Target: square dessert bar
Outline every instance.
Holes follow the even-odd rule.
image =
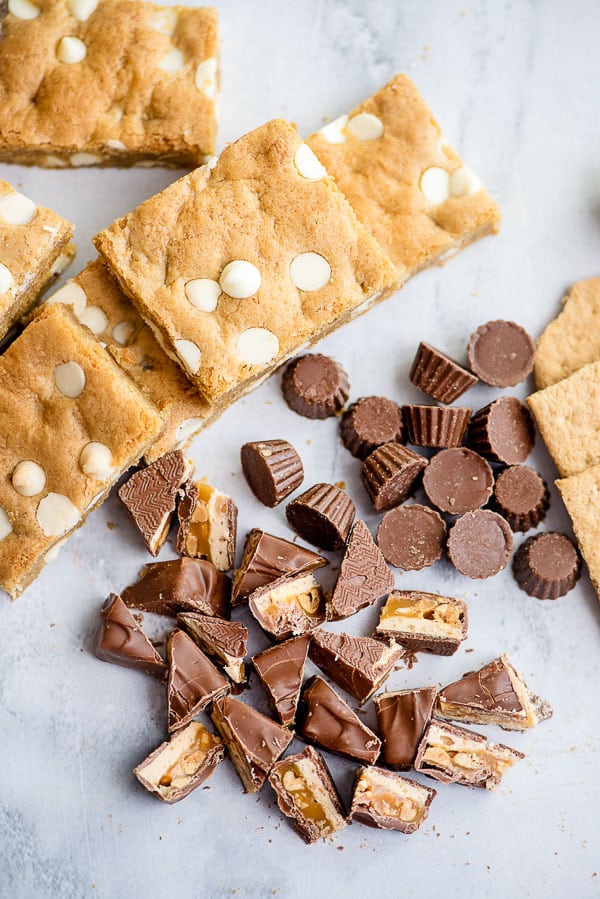
[[[0,586],[15,599],[55,555],[58,547],[73,530],[80,526],[91,509],[100,504],[121,474],[138,461],[160,432],[163,422],[158,412],[117,365],[88,330],[80,325],[64,305],[45,306],[0,358]]]
[[[203,400],[176,363],[166,355],[145,323],[111,277],[102,261],[94,260],[85,269],[47,300],[47,304],[62,303],[70,305],[80,322],[88,327],[107,347],[115,360],[163,415],[164,425],[162,432],[145,454],[146,462],[153,461],[171,450],[185,448],[196,433],[215,417],[211,407]]]
[[[137,163],[165,165],[198,165],[214,152],[217,122],[218,62],[217,12],[211,8],[163,7],[137,0],[8,0],[7,5],[0,3],[0,160],[51,167],[97,165],[131,165]]]
[[[246,135],[225,149],[213,170],[206,165],[184,177],[96,236],[95,244],[116,275],[122,287],[161,340],[167,352],[178,361],[209,403],[224,404],[246,391],[304,345],[314,342],[396,288],[397,272],[374,239],[362,227],[342,193],[291,125],[276,119]]]
[[[7,182],[0,180],[0,340],[4,337],[13,325],[28,311],[47,284],[68,265],[75,254],[75,248],[69,243],[73,235],[74,225],[49,209],[41,207],[12,188]]]
[[[336,119],[308,138],[307,142],[346,195],[360,220],[377,239],[395,264],[402,279],[457,252],[475,239],[497,231],[500,219],[499,209],[484,189],[478,176],[463,164],[459,156],[444,140],[439,126],[411,80],[402,73],[348,114]]]

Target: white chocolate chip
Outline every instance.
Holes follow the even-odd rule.
[[[0,295],[7,293],[13,285],[13,277],[11,272],[4,264],[0,263]]]
[[[221,295],[221,287],[218,282],[207,278],[198,278],[188,281],[185,285],[185,290],[186,296],[190,303],[198,309],[206,312],[210,312],[214,311],[217,305],[219,296]]]
[[[201,349],[193,342],[186,339],[178,339],[174,341],[174,347],[184,366],[191,374],[196,374],[200,368],[201,360]]]
[[[347,139],[344,131],[348,122],[349,116],[345,114],[325,125],[318,133],[324,138],[324,140],[331,144],[336,144],[345,143]]]
[[[39,526],[46,536],[61,536],[74,527],[80,521],[80,513],[76,506],[66,496],[51,492],[42,499],[38,506],[36,515]]]
[[[175,438],[177,446],[180,447],[184,443],[194,434],[199,430],[203,423],[203,419],[198,417],[199,418],[192,418],[182,421],[176,429]]]
[[[67,537],[57,541],[46,553],[44,557],[44,562],[47,563],[55,560],[58,556],[61,550],[66,543]]]
[[[482,189],[482,183],[476,173],[466,166],[462,166],[451,174],[449,180],[449,187],[451,195],[456,197],[465,196],[469,196],[478,192]]]
[[[105,480],[111,477],[114,472],[113,460],[111,450],[104,444],[97,442],[91,442],[82,448],[79,458],[79,465],[84,474],[97,480]]]
[[[56,51],[56,55],[59,61],[68,64],[75,64],[81,62],[87,56],[87,49],[85,44],[80,38],[73,36],[64,36],[58,43]]]
[[[369,141],[378,139],[382,137],[384,132],[384,126],[382,120],[373,114],[364,112],[352,116],[347,123],[346,130],[357,139],[363,141]]]
[[[108,328],[109,322],[106,315],[100,307],[96,306],[87,306],[78,317],[80,322],[91,330],[94,334],[98,335],[102,333]]]
[[[7,514],[4,509],[0,506],[0,540],[4,539],[11,533],[13,529]]]
[[[445,170],[439,167],[434,166],[425,170],[421,176],[420,185],[421,190],[426,199],[434,205],[439,205],[445,202],[448,198],[450,194],[449,181],[449,175]]]
[[[219,281],[222,291],[229,296],[236,299],[243,299],[248,298],[256,294],[260,288],[261,282],[261,276],[258,268],[251,263],[243,260],[234,260],[226,265],[221,274]]]
[[[51,272],[54,276],[60,274],[65,270],[72,260],[73,256],[69,253],[61,253],[56,259],[52,265]]]
[[[107,112],[107,116],[116,124],[121,123],[123,116],[123,108],[117,104],[113,104]]]
[[[75,281],[70,281],[53,294],[46,302],[47,306],[59,303],[72,306],[75,315],[79,318],[86,307],[87,299],[85,292]]]
[[[54,155],[50,154],[46,154],[42,157],[44,165],[51,167],[63,168],[67,166],[66,160],[61,157]]]
[[[67,5],[71,13],[79,22],[86,22],[95,11],[98,5],[98,0],[67,0]]]
[[[54,378],[57,389],[65,396],[75,399],[81,395],[85,387],[86,380],[84,371],[78,363],[72,361],[57,365],[54,370]]]
[[[126,152],[127,148],[124,143],[119,140],[113,140],[107,140],[106,145],[107,149],[113,150],[121,152]]]
[[[159,68],[170,74],[174,74],[180,71],[184,68],[185,62],[182,51],[177,48],[174,48],[166,54],[158,65]]]
[[[27,225],[32,221],[37,212],[37,205],[32,201],[23,195],[15,191],[12,191],[0,197],[0,217],[4,219],[7,223],[14,225]]]
[[[218,162],[219,158],[217,155],[211,155],[213,156],[209,156],[205,164],[209,170],[213,170],[216,166]]]
[[[279,350],[279,341],[275,334],[264,328],[255,327],[246,330],[239,335],[237,339],[236,346],[237,352],[240,358],[247,364],[256,365],[264,364],[272,360],[277,354]]]
[[[29,497],[34,496],[42,492],[45,486],[46,480],[45,472],[37,463],[27,460],[17,464],[12,474],[12,485],[16,492],[22,496]]]
[[[102,162],[102,157],[96,154],[82,152],[71,155],[70,162],[73,167],[84,167],[96,165]]]
[[[329,281],[331,277],[331,268],[327,260],[322,256],[314,252],[307,252],[299,255],[292,260],[290,267],[290,276],[293,283],[298,289],[305,291],[316,291],[322,289]]]
[[[165,8],[154,14],[150,20],[150,27],[162,34],[167,36],[171,36],[175,29],[177,22],[177,12],[171,8]]]
[[[294,156],[294,164],[299,174],[306,179],[310,181],[317,181],[327,176],[327,172],[310,147],[306,143],[302,142],[298,147]]]
[[[38,17],[41,11],[40,8],[29,0],[9,0],[8,5],[8,11],[16,18],[24,20],[32,20]]]
[[[124,321],[116,324],[112,330],[112,336],[121,346],[126,346],[133,335],[135,331],[135,327],[132,322]]]
[[[198,90],[205,94],[209,99],[214,100],[217,90],[217,61],[213,56],[206,59],[197,66],[195,78],[195,84]]]

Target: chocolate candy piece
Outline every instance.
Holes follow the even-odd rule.
[[[150,553],[156,557],[166,540],[176,504],[179,489],[190,477],[193,467],[191,461],[186,459],[181,451],[175,451],[161,457],[147,467],[137,471],[119,488],[118,495],[142,537]]]
[[[232,605],[238,605],[255,590],[277,579],[284,574],[307,572],[326,565],[327,561],[321,556],[306,548],[258,529],[252,529],[248,535],[241,563],[234,576],[232,591]]]
[[[232,761],[247,793],[254,793],[261,789],[272,766],[283,753],[293,738],[293,733],[241,701],[228,696],[215,701],[212,707],[211,716],[227,747]]]
[[[271,440],[244,444],[241,449],[241,462],[243,471],[249,486],[255,495],[265,506],[274,507],[278,504],[302,484],[304,477],[303,465],[300,457],[292,445],[284,440]]]
[[[357,698],[362,705],[384,682],[403,653],[402,647],[394,645],[386,645],[383,641],[365,637],[358,637],[345,633],[332,633],[319,628],[312,633],[309,654],[310,659],[337,684]]]
[[[396,770],[408,770],[412,767],[422,735],[431,718],[437,691],[433,686],[419,689],[380,693],[372,700],[375,706],[379,731],[383,739],[383,759],[388,766]]]
[[[396,506],[408,497],[417,479],[427,464],[427,459],[397,443],[387,443],[374,450],[363,463],[360,472],[361,478],[375,509],[381,511]]]
[[[341,489],[331,484],[319,483],[310,488],[286,506],[286,516],[290,525],[304,540],[327,550],[339,550],[344,546],[356,513],[355,505],[351,498]]]
[[[423,478],[423,487],[430,502],[441,511],[451,514],[459,514],[479,508],[487,503],[491,495],[493,487],[493,475],[490,465],[479,455],[473,451],[465,448],[452,448],[441,451],[431,459]]]
[[[437,794],[436,790],[423,786],[416,782],[378,767],[358,768],[350,812],[350,819],[376,828],[388,830],[396,830],[406,834],[415,833],[427,817],[430,805]]]
[[[504,654],[477,671],[467,673],[459,680],[440,690],[436,706],[436,715],[444,719],[477,724],[496,724],[504,729],[524,731],[551,717],[553,712],[549,704],[531,692],[518,673],[510,663],[508,655]]]
[[[471,369],[484,383],[501,388],[514,386],[524,380],[533,371],[535,352],[535,347],[532,339],[523,328],[511,321],[495,320],[480,326],[471,336],[468,347],[468,358]]]
[[[253,657],[252,661],[257,674],[267,693],[270,702],[280,723],[286,726],[294,725],[310,640],[309,636],[300,636],[274,646]]]
[[[472,410],[466,407],[443,408],[438,406],[413,404],[402,406],[402,413],[406,429],[408,442],[420,446],[440,448],[456,447],[462,444]]]
[[[177,510],[180,525],[177,538],[177,550],[180,554],[194,558],[204,558],[213,563],[219,571],[229,571],[234,565],[237,524],[237,508],[231,498],[203,480],[195,483],[189,482],[184,486]]]
[[[484,787],[489,790],[495,790],[507,768],[526,757],[521,753],[503,744],[488,743],[484,736],[434,719],[427,728],[418,750],[415,762],[415,770],[443,783],[455,783],[472,787]]]
[[[468,442],[475,450],[494,462],[510,465],[524,462],[532,451],[535,441],[535,431],[532,416],[526,407],[515,397],[503,396],[478,411],[473,418],[469,429]]]
[[[218,571],[212,563],[206,560],[197,560],[184,557],[180,559],[150,564],[144,568],[138,582],[126,588],[122,593],[123,600],[127,605],[141,610],[175,617],[180,612],[194,612],[229,619],[229,597],[231,582],[226,575]]]
[[[421,342],[419,346],[409,374],[410,381],[425,393],[439,402],[447,404],[452,403],[461,396],[477,382],[478,378],[440,351],[425,342]]]
[[[169,665],[169,673],[167,689],[168,711],[168,728],[171,733],[186,725],[214,700],[230,691],[230,684],[188,635],[180,630],[175,630],[169,635],[167,650]]]
[[[454,654],[462,641],[466,638],[468,629],[468,613],[466,603],[459,599],[418,591],[393,591],[382,608],[374,636],[386,639],[391,639],[410,652],[421,651],[446,656]]]
[[[97,634],[95,645],[95,654],[99,659],[125,667],[138,669],[162,679],[167,675],[167,666],[124,603],[120,596],[111,593],[103,604],[100,614],[104,620]]]
[[[361,609],[373,603],[392,589],[394,582],[393,574],[389,569],[382,554],[375,544],[365,523],[360,520],[356,520],[343,556],[337,581],[327,605],[327,620],[339,620],[349,617]]]
[[[418,570],[431,565],[441,557],[446,542],[446,524],[435,510],[420,504],[414,503],[397,507],[386,512],[381,520],[377,533],[377,543],[387,562],[397,568],[408,570]]]
[[[556,599],[568,593],[575,585],[581,574],[581,560],[573,543],[563,534],[548,532],[531,537],[522,544],[515,555],[513,563],[513,572],[518,584],[528,595],[541,599]]]
[[[330,357],[320,354],[308,354],[290,361],[284,372],[282,382],[283,395],[290,409],[303,416],[312,419],[323,419],[336,415],[343,407],[349,395],[349,383],[347,375],[342,366]]]
[[[513,535],[508,523],[498,514],[492,511],[479,509],[468,513],[457,519],[450,529],[448,534],[447,549],[450,560],[460,573],[474,579],[485,579],[495,575],[505,567],[509,560],[513,549]]]
[[[368,396],[360,399],[349,407],[342,417],[340,428],[341,437],[344,444],[353,456],[363,460],[378,447],[388,442],[403,442],[403,424],[401,410],[395,402],[386,398],[377,396]]]
[[[150,754],[133,772],[141,784],[149,791],[168,804],[180,801],[209,778],[218,764],[223,760],[225,752],[224,744],[220,739],[198,722],[192,720],[188,725],[180,730]]]
[[[341,800],[322,755],[308,745],[301,753],[288,756],[274,764],[269,775],[269,781],[277,796],[278,805],[283,814],[292,819],[292,824],[305,841],[309,844],[340,830],[349,823],[345,816]]]
[[[549,505],[549,492],[545,483],[540,475],[535,471],[525,466],[516,465],[502,470],[496,477],[492,502],[492,508],[504,517],[514,532],[523,532],[536,527],[544,518]]]
[[[377,736],[364,724],[341,697],[319,676],[314,676],[307,683],[303,690],[299,713],[298,732],[303,739],[335,753],[373,765],[377,759],[381,748],[381,743]]]
[[[307,633],[325,621],[325,600],[323,592],[311,573],[301,573],[294,575],[286,575],[271,583],[257,589],[249,596],[249,607],[256,620],[266,633],[276,640],[282,640]]]
[[[245,668],[244,661],[248,636],[248,629],[239,621],[228,621],[221,618],[194,613],[180,613],[177,617],[177,624],[183,628],[200,648],[210,657],[222,665],[225,671],[234,682],[241,683],[245,682]]]

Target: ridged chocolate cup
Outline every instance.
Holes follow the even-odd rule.
[[[292,528],[308,542],[327,550],[343,549],[356,514],[356,508],[352,499],[341,489],[331,484],[319,483],[310,488],[286,506],[286,517]]]
[[[396,568],[407,570],[420,570],[433,564],[442,556],[446,541],[446,525],[438,512],[421,504],[413,503],[403,505],[387,511],[383,516],[377,531],[377,543],[387,563]]]
[[[530,596],[543,600],[555,600],[572,590],[580,576],[581,570],[581,560],[575,547],[566,535],[552,532],[546,532],[527,539],[521,546],[515,555],[513,562],[513,574],[520,588]]]
[[[446,404],[452,403],[461,396],[478,381],[477,377],[440,351],[425,342],[421,342],[419,346],[411,367],[409,375],[411,382],[426,394],[439,402]]]
[[[471,415],[472,409],[465,407],[458,407],[446,408],[430,405],[411,404],[402,406],[402,414],[406,429],[408,442],[415,445],[428,447],[441,448],[456,447],[462,445]]]
[[[360,399],[349,407],[342,417],[340,427],[342,441],[347,449],[356,457],[363,460],[378,447],[389,442],[403,442],[404,434],[402,415],[400,408],[395,402],[384,397],[374,396],[368,396]]]
[[[382,511],[398,505],[408,497],[417,479],[427,465],[427,459],[398,443],[392,442],[380,446],[369,455],[362,465],[360,474],[364,485],[376,511]]]
[[[479,410],[471,420],[468,435],[468,445],[491,461],[507,465],[519,464],[525,461],[532,451],[535,441],[535,430],[532,416],[528,410],[516,397],[503,396]]]
[[[507,522],[498,514],[490,510],[478,509],[461,515],[449,530],[447,545],[448,556],[456,569],[462,574],[474,579],[485,579],[495,575],[505,568],[513,549],[513,534]]]
[[[303,464],[299,455],[293,446],[285,440],[270,440],[243,444],[241,451],[241,464],[246,479],[255,496],[267,507],[274,507],[301,485],[304,478]]]
[[[515,465],[505,469],[497,475],[490,505],[492,509],[502,515],[508,522],[513,532],[525,532],[536,527],[544,518],[549,505],[549,492],[546,484],[540,475],[532,469],[525,466]]]
[[[480,455],[469,448],[455,447],[442,450],[432,458],[424,474],[423,481],[423,488],[431,504],[441,511],[453,515],[460,514],[480,508],[488,502],[492,493],[494,480],[492,470],[488,462]]]
[[[505,388],[522,382],[533,371],[535,355],[535,345],[529,334],[515,322],[503,320],[494,320],[481,325],[470,337],[467,353],[470,367],[483,382],[494,387]]]
[[[331,358],[321,354],[306,354],[291,361],[283,372],[282,389],[285,400],[289,407],[298,414],[311,419],[323,419],[337,415],[344,405],[349,395],[349,383],[347,374],[340,364]]]

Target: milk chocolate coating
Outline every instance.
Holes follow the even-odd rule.
[[[523,328],[511,321],[495,320],[480,326],[471,336],[468,347],[468,358],[471,369],[484,383],[500,388],[514,386],[524,380],[533,371],[535,352],[535,347],[532,339]]]
[[[378,639],[389,639],[411,653],[424,652],[445,656],[453,655],[467,636],[469,623],[467,606],[464,600],[421,591],[409,590],[393,590],[382,607],[380,619],[374,632]],[[401,628],[393,628],[385,612],[398,601],[405,605],[406,611],[401,617]],[[443,619],[449,616],[453,621],[449,627]],[[420,606],[426,606],[423,610],[419,610]]]
[[[128,606],[146,611],[175,617],[180,612],[194,612],[226,618],[230,617],[229,600],[231,585],[230,579],[220,571],[209,561],[184,557],[176,560],[150,564],[144,568],[140,580],[126,588],[122,593],[123,600]]]
[[[169,637],[167,647],[169,666],[169,675],[167,688],[168,706],[168,726],[169,732],[175,731],[187,724],[215,699],[230,691],[229,681],[222,675],[188,635],[180,630],[174,630]]]
[[[177,617],[177,622],[207,655],[222,665],[233,680],[240,684],[244,679],[244,671],[243,660],[245,656],[248,636],[248,630],[244,624],[238,621],[230,621],[215,617],[194,613],[180,613]]]
[[[508,523],[499,515],[492,511],[479,509],[462,515],[449,530],[447,549],[451,561],[459,572],[473,579],[484,579],[495,575],[505,567],[511,555],[513,547],[513,535]]]
[[[381,520],[377,533],[377,543],[386,561],[394,567],[406,570],[420,570],[431,565],[442,556],[446,540],[446,524],[436,511],[420,504],[414,504],[399,506],[386,512]]]
[[[350,811],[350,819],[378,829],[398,831],[405,834],[410,834],[416,832],[428,816],[429,807],[437,794],[435,790],[381,768],[358,768],[356,775],[354,790]],[[402,797],[409,789],[414,800],[418,803],[419,813],[410,821],[403,819],[401,811]],[[379,790],[391,797],[380,807],[370,790],[359,790],[360,783],[366,779],[371,780],[377,776]],[[394,809],[394,798],[398,805]],[[385,787],[380,781],[385,781]]]
[[[349,407],[342,417],[340,428],[341,437],[344,444],[353,456],[363,460],[378,447],[388,442],[403,442],[403,423],[401,410],[395,402],[384,397],[374,396],[368,396],[360,399]]]
[[[397,505],[407,499],[421,472],[427,467],[427,459],[397,443],[387,443],[374,450],[363,462],[360,473],[364,485],[376,511],[382,511]]]
[[[277,717],[282,725],[289,726],[294,725],[310,640],[310,636],[299,636],[274,646],[253,657],[252,662]]]
[[[466,706],[482,712],[522,712],[523,708],[520,700],[516,692],[508,669],[503,659],[498,657],[478,671],[468,673],[459,680],[448,685],[440,690],[440,701]]]
[[[267,507],[274,507],[301,485],[304,478],[303,464],[299,455],[292,445],[284,440],[270,440],[243,444],[241,451],[241,464],[246,479],[255,496]]]
[[[311,550],[256,528],[249,532],[246,543],[241,564],[234,577],[232,591],[232,605],[238,605],[257,589],[275,580],[285,574],[308,572],[328,564],[324,558]]]
[[[111,593],[103,605],[100,614],[104,620],[98,631],[95,643],[95,654],[101,660],[125,667],[141,670],[163,680],[167,673],[167,666],[119,596]]]
[[[236,543],[238,510],[232,499],[224,494],[220,493],[219,510],[215,515],[209,514],[207,507],[199,497],[198,485],[189,480],[180,490],[177,508],[177,515],[179,522],[176,547],[179,554],[195,558],[207,558],[222,571],[228,571],[234,566]],[[206,553],[200,551],[199,543],[194,534],[194,517],[199,503],[199,520],[206,524],[208,531],[211,535],[215,526],[223,531],[223,539],[214,555],[210,550]]]
[[[345,633],[332,633],[320,628],[312,632],[309,653],[310,659],[336,683],[363,703],[387,678],[404,651],[400,646],[388,645],[380,640],[367,637],[358,637]]]
[[[343,407],[349,395],[349,383],[347,375],[342,366],[330,357],[320,354],[308,354],[290,361],[284,372],[282,382],[283,395],[289,407],[299,414],[311,419],[323,419],[336,415]]]
[[[493,485],[493,475],[490,465],[478,454],[466,448],[449,448],[441,451],[431,459],[423,476],[423,487],[430,502],[441,511],[451,514],[459,514],[477,509],[486,504],[491,496]]]
[[[437,691],[433,686],[419,689],[384,693],[374,697],[379,732],[383,740],[383,759],[386,765],[395,770],[409,770],[413,765],[419,744],[425,729],[430,721]]]
[[[393,588],[394,582],[393,574],[387,566],[384,556],[375,544],[365,523],[356,519],[340,567],[339,575],[327,606],[327,620],[339,620],[349,617],[361,609],[374,603]]]
[[[556,599],[568,593],[575,585],[581,574],[581,560],[575,547],[567,536],[557,533],[547,532],[531,537],[523,543],[515,555],[513,563],[513,572],[518,584],[528,595],[541,599]]]
[[[524,532],[536,527],[545,517],[549,504],[549,492],[545,483],[541,476],[534,470],[525,466],[515,465],[505,469],[496,476],[492,501],[492,508],[505,518],[514,532]]]
[[[290,525],[303,539],[326,550],[338,550],[343,548],[349,533],[356,511],[354,502],[343,490],[331,484],[319,483],[310,488],[286,506],[286,516]]]
[[[377,736],[361,722],[359,718],[334,690],[320,676],[313,676],[303,689],[299,713],[298,733],[304,739],[330,751],[358,761],[374,764],[379,755],[381,743]]]
[[[272,639],[279,641],[307,633],[324,622],[326,617],[325,598],[321,587],[316,582],[310,573],[303,572],[299,574],[281,576],[278,580],[257,589],[250,595],[248,600],[250,611],[260,626]],[[282,593],[287,593],[289,588],[294,592],[293,597],[302,597],[299,601],[282,598]],[[301,582],[307,580],[312,583],[303,586]]]
[[[468,436],[468,444],[491,461],[508,465],[523,463],[532,451],[535,441],[535,430],[532,417],[527,408],[515,397],[503,396],[478,411],[471,421]]]
[[[410,370],[409,377],[413,384],[435,400],[447,404],[452,403],[461,396],[477,382],[478,378],[440,351],[426,343],[421,342],[418,349]]]
[[[414,445],[438,448],[456,447],[462,444],[470,418],[472,409],[465,407],[457,407],[445,408],[437,406],[412,404],[402,406],[402,414],[406,429],[407,441]]]

